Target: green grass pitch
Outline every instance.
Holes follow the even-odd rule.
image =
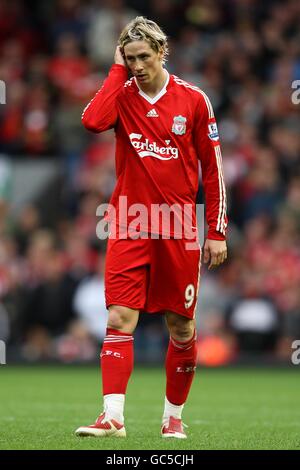
[[[188,440],[164,440],[159,436],[165,384],[164,369],[136,368],[129,383],[125,414],[127,434],[127,439],[98,438],[78,438],[72,433],[78,426],[92,423],[100,412],[102,401],[100,395],[101,388],[100,375],[96,365],[92,367],[59,366],[29,367],[11,366],[0,366],[0,449],[82,449],[133,450],[148,449],[152,450],[245,449],[300,449],[299,368],[277,369],[198,369],[189,399],[184,411],[184,422],[188,424]]]

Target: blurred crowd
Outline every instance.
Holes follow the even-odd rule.
[[[220,131],[230,224],[228,235],[229,258],[225,265],[210,273],[203,265],[197,316],[200,363],[213,366],[230,363],[249,356],[290,361],[293,339],[300,339],[300,105],[292,100],[293,82],[300,79],[300,3],[296,0],[154,0],[150,2],[134,0],[70,0],[42,1],[0,0],[0,79],[7,84],[6,105],[0,105],[0,338],[8,343],[12,355],[31,361],[41,360],[86,361],[96,358],[105,332],[106,312],[104,298],[103,274],[105,259],[105,243],[96,238],[96,208],[100,203],[108,201],[114,187],[114,133],[92,135],[83,128],[80,118],[84,107],[99,88],[112,63],[115,46],[121,29],[139,13],[158,22],[169,37],[170,53],[167,64],[169,72],[195,84],[205,91],[212,101]],[[27,203],[18,211],[12,211],[11,190],[7,173],[10,161],[46,158],[60,161],[63,176],[59,192],[59,209],[50,221],[37,200]],[[168,339],[162,329],[163,317],[143,314],[135,341],[138,358],[145,361],[160,360]],[[200,186],[197,202],[204,202]]]

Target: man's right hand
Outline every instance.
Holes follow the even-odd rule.
[[[126,64],[123,55],[121,51],[121,47],[118,45],[116,48],[114,58],[115,64],[117,64],[122,65],[126,67]]]

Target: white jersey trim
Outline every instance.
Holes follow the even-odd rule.
[[[200,244],[199,245],[199,255],[198,272],[197,284],[196,295],[196,301],[193,312],[193,320],[195,317],[197,308],[199,297],[199,290],[200,284],[201,270],[202,252],[202,250]]]
[[[225,187],[222,168],[222,159],[220,146],[216,146],[215,148],[215,152],[218,170],[219,190],[220,197],[219,206],[218,220],[216,230],[219,231],[225,235],[226,223],[225,219],[226,215],[226,196]]]
[[[209,118],[210,119],[214,117],[214,114],[212,106],[208,97],[201,89],[196,86],[194,86],[185,81],[174,75],[174,80],[176,84],[180,85],[193,90],[199,93],[203,96],[204,99],[208,110]]]

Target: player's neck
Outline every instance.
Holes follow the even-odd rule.
[[[159,93],[165,85],[167,80],[168,74],[166,70],[162,68],[160,73],[157,74],[157,75],[151,83],[143,84],[144,85],[139,84],[140,89],[151,98],[153,98],[157,95],[159,94]]]

